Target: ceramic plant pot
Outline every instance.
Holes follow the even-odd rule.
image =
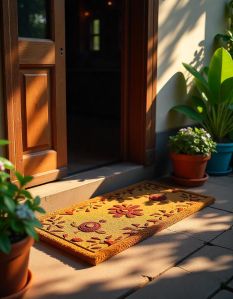
[[[215,175],[225,175],[231,172],[232,168],[230,167],[230,163],[232,158],[233,150],[233,143],[218,143],[216,149],[217,152],[212,154],[212,156],[210,160],[207,165],[207,170],[208,174]]]
[[[173,176],[180,178],[189,179],[202,179],[206,176],[205,173],[206,168],[208,160],[210,159],[210,155],[206,156],[207,155],[191,155],[181,154],[171,153],[170,155],[172,163],[173,171]]]
[[[18,242],[13,244],[10,254],[5,254],[0,251],[0,298],[12,295],[19,292],[24,289],[28,282],[28,264],[30,249],[34,241],[31,237],[27,237],[22,240]]]

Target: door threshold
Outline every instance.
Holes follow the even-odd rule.
[[[145,166],[132,163],[123,162],[106,166],[72,175],[57,181],[34,187],[28,189],[34,196],[39,195],[41,198],[41,205],[47,212],[51,212],[57,209],[63,208],[94,197],[126,186],[142,180],[153,178],[154,174],[154,166],[145,167]]]

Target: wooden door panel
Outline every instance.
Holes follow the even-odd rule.
[[[55,63],[55,45],[54,41],[50,40],[43,39],[39,40],[28,38],[19,38],[18,47],[19,59],[19,63],[22,65],[30,65],[28,64],[35,65],[41,64],[44,65],[54,65]]]
[[[49,69],[40,70],[34,69],[30,70],[26,70],[22,69],[20,73],[21,73],[21,101],[22,105],[23,125],[23,150],[24,152],[32,150],[41,149],[48,149],[52,146],[51,133],[51,110],[50,73]]]
[[[47,172],[53,172],[57,167],[57,152],[54,150],[43,150],[45,151],[41,151],[32,153],[24,154],[23,159],[24,171],[25,175],[43,175],[45,176]]]

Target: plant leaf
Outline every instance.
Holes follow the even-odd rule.
[[[199,83],[199,87],[201,87],[202,91],[206,93],[208,93],[209,88],[208,86],[208,82],[206,80],[195,68],[188,64],[184,63],[183,64],[183,65],[189,73],[190,72],[195,78],[196,79],[196,83]]]
[[[226,79],[233,77],[233,64],[231,56],[228,51],[223,48],[218,48],[215,52],[211,60],[209,68],[208,77],[208,81],[209,87],[212,92],[215,96],[214,97],[214,102],[221,101],[220,95],[221,85]]]
[[[38,236],[34,228],[31,224],[25,224],[25,230],[27,234],[28,235],[32,237],[36,240],[38,240]]]
[[[202,123],[202,122],[204,119],[203,115],[202,115],[196,111],[192,108],[188,106],[184,105],[179,105],[172,108],[172,110],[174,110],[183,114],[187,117],[191,119],[200,123]]]
[[[221,86],[220,95],[223,103],[224,102],[233,103],[233,77],[231,78],[229,78],[222,83]]]
[[[21,186],[22,187],[26,185],[27,183],[31,181],[33,177],[31,176],[24,176],[19,173],[20,172],[15,172],[15,174]]]
[[[3,164],[6,169],[13,170],[14,168],[14,166],[10,161],[3,157],[0,157],[0,162],[3,163]]]
[[[2,234],[1,232],[0,237],[0,251],[1,251],[6,254],[8,254],[10,252],[11,248],[11,244],[9,238],[6,234]]]
[[[4,203],[8,209],[11,213],[14,213],[16,205],[15,204],[15,203],[12,198],[6,196],[5,195],[3,199]]]
[[[9,144],[9,141],[2,139],[0,139],[0,146],[3,146]]]

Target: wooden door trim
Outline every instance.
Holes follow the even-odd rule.
[[[155,154],[155,112],[156,90],[157,58],[158,11],[159,0],[126,0],[124,20],[124,27],[129,29],[125,31],[123,43],[124,47],[122,63],[122,87],[123,85],[122,94],[122,155],[123,159],[137,163],[146,165],[150,165],[154,162]]]
[[[54,78],[57,83],[52,85],[55,87],[53,92],[55,93],[56,101],[56,105],[54,108],[54,112],[52,112],[56,117],[52,125],[63,124],[60,126],[60,130],[54,137],[54,142],[57,153],[60,158],[57,167],[61,169],[62,173],[67,171],[67,138],[66,138],[66,143],[64,146],[64,140],[63,136],[67,136],[66,105],[66,101],[63,100],[66,99],[66,76],[61,77],[59,73],[66,69],[65,50],[65,44],[62,43],[65,42],[65,22],[61,24],[61,20],[65,19],[65,4],[64,0],[52,0],[57,3],[53,6],[56,11],[52,14],[56,16],[54,20],[53,33],[56,43],[59,44],[58,48],[55,52],[55,58],[57,62],[59,60],[56,58],[63,56],[63,58],[56,66],[56,77]]]
[[[3,72],[3,92],[6,105],[5,109],[6,119],[7,137],[11,143],[8,149],[8,157],[15,166],[18,171],[23,172],[23,153],[22,140],[16,137],[19,131],[22,127],[21,114],[21,102],[19,81],[19,77],[18,40],[17,9],[17,2],[10,0],[1,0],[0,4],[1,22],[1,29],[3,38],[2,42],[3,46],[2,56]],[[17,115],[18,116],[13,119],[13,115]]]

